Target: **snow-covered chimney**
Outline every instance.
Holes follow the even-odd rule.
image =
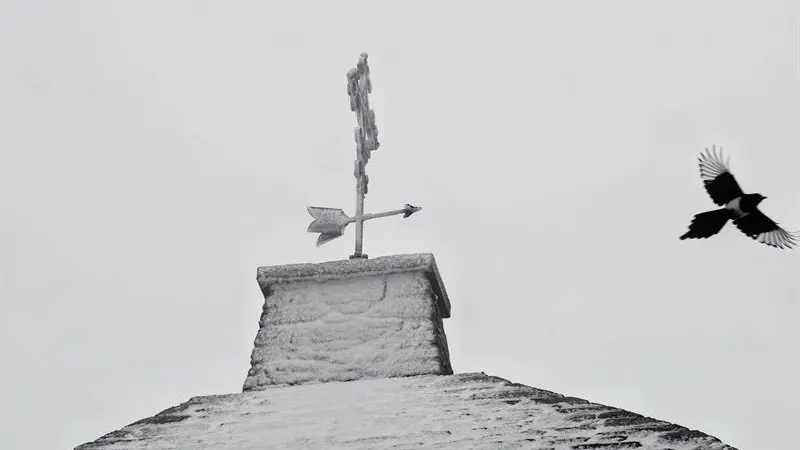
[[[450,375],[452,371],[442,319],[450,317],[450,304],[434,258],[432,254],[414,254],[318,263],[262,267],[258,268],[257,279],[266,298],[251,358],[251,366],[244,384],[244,391],[258,390],[276,384],[297,384],[430,374]]]

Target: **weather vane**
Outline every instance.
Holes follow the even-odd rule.
[[[362,53],[356,68],[351,69],[347,74],[347,90],[350,97],[350,107],[356,114],[358,124],[354,129],[357,159],[354,164],[354,175],[357,181],[356,213],[354,217],[347,216],[342,209],[319,207],[307,207],[308,212],[314,219],[306,231],[320,233],[317,242],[317,247],[342,235],[347,225],[356,222],[356,233],[355,252],[349,259],[362,258],[366,259],[368,255],[362,253],[363,241],[363,229],[364,221],[371,219],[402,214],[405,219],[422,208],[407,204],[403,208],[379,213],[364,214],[364,198],[368,191],[367,187],[369,179],[366,174],[365,169],[372,152],[378,149],[377,130],[374,111],[369,107],[368,94],[372,91],[367,62],[367,53]]]

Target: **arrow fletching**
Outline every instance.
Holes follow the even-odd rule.
[[[308,227],[307,232],[313,232],[320,233],[316,246],[319,246],[329,241],[342,236],[346,225],[352,221],[341,209],[320,207],[307,207],[308,212],[314,219]]]
[[[339,237],[342,236],[342,233],[336,233],[338,234],[330,233],[321,233],[318,238],[316,245],[318,247],[327,242],[334,239]]]

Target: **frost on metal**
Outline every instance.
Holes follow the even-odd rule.
[[[350,98],[350,108],[356,113],[358,126],[354,130],[354,135],[357,146],[357,158],[354,164],[354,175],[357,180],[356,231],[356,241],[354,258],[367,258],[362,254],[363,240],[363,228],[364,198],[368,191],[368,184],[369,180],[365,170],[372,151],[377,150],[380,144],[377,139],[378,132],[375,122],[375,113],[369,106],[368,95],[372,90],[366,53],[362,53],[356,68],[349,71],[347,75],[348,82],[347,91]]]
[[[450,305],[433,257],[429,254],[391,256],[373,259],[356,259],[315,264],[299,264],[258,268],[257,278],[265,297],[265,301],[251,357],[251,366],[243,387],[244,392],[281,384],[299,384],[432,374],[452,374],[442,320],[450,315]]]
[[[356,186],[357,192],[355,216],[348,217],[343,210],[336,208],[308,206],[307,210],[314,219],[307,229],[308,232],[319,233],[317,247],[343,235],[348,223],[355,223],[355,250],[350,259],[367,259],[368,255],[363,253],[363,230],[365,221],[378,218],[402,214],[405,219],[422,208],[407,203],[404,208],[369,214],[364,214],[364,203],[368,188],[369,178],[366,173],[366,165],[369,161],[372,152],[379,148],[378,131],[375,121],[375,114],[369,104],[369,95],[372,91],[372,87],[366,53],[361,53],[357,66],[347,72],[347,91],[350,98],[350,109],[356,113],[357,125],[354,129],[354,136],[356,144],[356,160],[354,164],[354,175],[357,181]]]
[[[347,74],[347,91],[350,98],[350,109],[356,113],[357,125],[354,129],[354,136],[357,146],[357,158],[354,164],[354,175],[363,186],[363,195],[368,192],[368,178],[365,172],[365,167],[369,160],[372,152],[378,149],[380,145],[377,138],[378,130],[375,121],[375,113],[370,107],[368,94],[372,92],[372,87],[366,53],[362,53],[360,57],[356,68],[351,69]]]

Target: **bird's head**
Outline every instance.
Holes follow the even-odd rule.
[[[755,194],[756,204],[756,205],[760,203],[768,197],[766,197],[760,194]]]

